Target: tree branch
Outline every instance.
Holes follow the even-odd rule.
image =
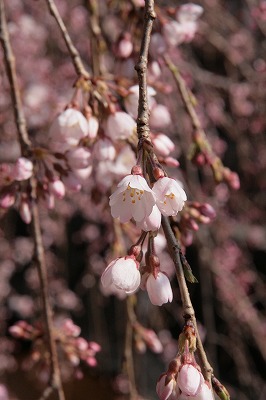
[[[65,25],[53,0],[46,0],[49,10],[51,14],[55,19],[60,30],[72,60],[74,67],[78,76],[88,79],[90,76],[88,72],[85,68],[81,59],[80,55],[78,51],[74,45]]]
[[[39,212],[37,202],[37,178],[33,175],[29,182],[31,191],[32,203],[32,222],[35,246],[38,273],[40,281],[42,300],[49,348],[51,360],[51,387],[57,390],[59,400],[65,400],[60,373],[55,338],[53,332],[52,310],[49,302],[48,281],[46,265],[39,218]],[[7,74],[9,80],[16,124],[18,132],[18,136],[21,144],[21,151],[23,156],[28,156],[32,151],[32,145],[27,131],[26,122],[22,106],[15,68],[15,59],[10,42],[7,26],[5,11],[4,0],[0,0],[0,32]]]
[[[149,117],[149,110],[147,90],[147,74],[148,52],[153,22],[156,17],[154,9],[154,0],[145,0],[145,18],[143,30],[143,34],[139,58],[138,62],[135,67],[138,74],[139,86],[139,98],[138,109],[137,128],[137,132],[140,143],[145,139],[150,142]]]
[[[162,216],[162,225],[167,242],[169,250],[174,262],[176,270],[176,274],[180,291],[182,304],[183,308],[183,316],[186,320],[190,319],[193,323],[195,330],[197,338],[197,347],[198,353],[203,370],[203,374],[205,378],[209,382],[211,382],[211,376],[213,371],[211,366],[208,361],[206,354],[204,350],[202,342],[198,332],[194,309],[191,301],[185,278],[184,274],[181,260],[180,255],[180,247],[178,241],[177,241],[170,225],[169,220],[167,217]]]

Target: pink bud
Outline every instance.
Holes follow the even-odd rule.
[[[125,34],[123,38],[118,42],[117,49],[117,53],[118,57],[124,58],[128,58],[131,54],[133,50],[133,45],[130,34]]]
[[[86,360],[87,364],[92,367],[95,367],[97,364],[97,360],[93,357],[88,357]]]
[[[78,169],[87,168],[89,165],[91,156],[91,152],[89,150],[82,147],[78,147],[76,148],[71,150],[66,153],[67,158],[69,164],[72,169]]]
[[[33,165],[31,161],[26,158],[22,157],[20,157],[15,164],[13,169],[12,174],[15,180],[20,181],[28,179],[32,176],[33,169]]]
[[[170,283],[169,279],[163,272],[159,272],[156,278],[152,275],[154,274],[149,274],[149,275],[146,282],[146,287],[149,297],[150,300],[152,304],[160,306],[163,304],[168,302],[172,302],[173,298],[173,294]]]
[[[190,396],[194,396],[200,391],[202,384],[203,386],[204,380],[203,376],[193,365],[189,364],[184,364],[181,368],[178,374],[177,379],[177,384],[181,391],[186,395]]]
[[[70,190],[74,192],[78,192],[81,188],[82,187],[80,181],[75,175],[74,173],[69,173],[68,176],[62,178],[64,185]]]
[[[113,114],[109,115],[107,121],[105,134],[109,137],[114,141],[118,140],[127,139],[131,136],[136,128],[136,123],[132,117],[128,114],[124,112],[120,111],[118,111]]]
[[[202,215],[209,217],[211,219],[215,219],[216,217],[216,212],[214,208],[208,203],[205,203],[201,205],[199,209]]]
[[[156,387],[156,391],[158,396],[160,400],[167,400],[171,395],[174,391],[175,387],[175,383],[174,379],[168,379],[168,377],[166,373],[165,373],[161,375],[157,383]]]
[[[60,179],[55,179],[54,181],[49,183],[49,188],[50,192],[56,196],[57,198],[62,199],[65,195],[65,187],[63,183]]]
[[[166,157],[164,160],[165,164],[170,167],[177,167],[175,168],[179,167],[180,163],[175,158],[171,157]]]
[[[162,129],[168,127],[171,123],[171,117],[167,107],[161,104],[154,104],[152,108],[150,114],[150,124],[152,128],[157,129]]]
[[[166,157],[175,149],[175,145],[169,137],[164,134],[157,134],[152,137],[152,142],[154,146],[154,148],[157,154],[162,156]]]
[[[100,161],[104,161],[109,160],[113,161],[114,160],[116,155],[116,151],[114,146],[110,140],[106,138],[102,139],[100,139],[94,144],[93,151],[93,155]]]
[[[6,209],[12,206],[15,202],[15,198],[14,194],[10,193],[5,193],[0,196],[0,207]]]

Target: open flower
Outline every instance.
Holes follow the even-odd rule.
[[[175,216],[180,211],[181,211],[187,198],[186,194],[178,182],[171,178],[166,177],[162,177],[156,182],[153,187],[153,191],[157,197],[156,203],[161,212],[165,216]]]
[[[104,271],[101,278],[101,282],[104,287],[115,287],[118,289],[122,290],[128,294],[135,292],[138,288],[140,284],[140,280],[139,263],[133,257],[127,256],[128,257],[118,258],[110,263]]]
[[[143,219],[143,220],[136,223],[136,226],[140,229],[147,232],[150,231],[155,231],[159,229],[161,225],[161,213],[157,206],[155,205],[154,204],[151,214]]]
[[[168,278],[163,272],[159,272],[156,278],[155,278],[153,274],[149,274],[146,281],[146,287],[149,297],[150,300],[153,305],[157,305],[160,306],[165,303],[170,302],[172,302],[173,298],[173,294],[169,279]]]
[[[148,185],[146,181],[142,176],[138,175],[128,175],[121,180],[116,190],[110,197],[109,203],[111,208],[111,213],[114,218],[119,218],[122,223],[128,222],[132,217],[138,222],[149,216],[151,213],[156,201],[155,195]]]

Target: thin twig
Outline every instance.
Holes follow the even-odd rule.
[[[213,371],[211,366],[208,361],[206,354],[204,350],[202,342],[198,332],[194,309],[191,301],[185,278],[179,251],[180,247],[179,243],[177,241],[170,225],[169,218],[162,216],[162,225],[167,242],[169,250],[174,262],[176,270],[176,274],[180,291],[183,310],[183,316],[186,320],[190,319],[193,323],[196,332],[197,340],[197,347],[198,353],[203,370],[203,374],[206,379],[211,383],[211,376]]]
[[[148,52],[153,22],[156,17],[154,9],[154,0],[145,0],[145,19],[144,23],[142,41],[141,45],[139,58],[138,62],[135,67],[138,74],[139,86],[139,98],[138,109],[137,128],[137,132],[139,141],[148,140],[150,143],[149,116],[149,110],[147,90],[147,74]]]
[[[74,45],[65,25],[53,0],[46,0],[49,10],[51,14],[55,19],[61,32],[66,45],[73,62],[77,75],[86,79],[88,79],[90,76],[88,72],[85,68],[81,59],[80,55],[78,51]]]
[[[44,254],[44,249],[42,239],[37,200],[37,180],[34,175],[30,180],[30,184],[32,200],[32,222],[34,237],[37,265],[41,288],[41,295],[42,299],[47,333],[48,343],[51,359],[51,387],[57,391],[59,400],[65,400],[60,373],[55,339],[53,331],[52,310],[49,301],[47,270]],[[15,65],[15,60],[9,38],[5,13],[4,1],[0,0],[0,33],[7,73],[10,85],[16,124],[21,145],[21,150],[23,157],[31,153],[32,147],[28,133],[19,90],[17,80]]]

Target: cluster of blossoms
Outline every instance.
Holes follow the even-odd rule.
[[[136,222],[136,226],[146,232],[158,231],[161,224],[161,215],[168,216],[176,216],[179,211],[181,211],[187,198],[186,193],[178,182],[174,179],[162,176],[150,187],[145,179],[141,174],[142,170],[139,166],[134,166],[131,174],[123,178],[118,185],[116,190],[110,197],[110,201],[111,213],[114,218],[119,218],[122,223],[128,222],[132,219]],[[160,268],[160,263],[158,258],[155,253],[153,244],[151,244],[145,258],[146,265],[140,269],[140,263],[142,256],[142,251],[140,246],[133,246],[129,252],[128,256],[116,259],[109,264],[102,275],[101,281],[103,286],[109,288],[109,293],[115,293],[120,291],[130,294],[135,292],[140,286],[147,291],[151,302],[155,305],[160,305],[172,301],[173,295],[170,283],[168,277]],[[149,243],[153,243],[154,235],[150,235]]]
[[[96,354],[102,349],[98,343],[86,340],[80,336],[81,330],[77,325],[75,325],[71,319],[66,319],[60,322],[59,326],[54,327],[55,338],[62,351],[61,352],[65,359],[68,360],[72,367],[77,367],[81,361],[92,367],[97,366]],[[33,346],[28,365],[31,368],[33,364],[37,364],[40,361],[47,359],[46,355],[47,349],[44,343],[43,335],[44,336],[43,329],[41,325],[32,326],[25,321],[19,321],[8,329],[12,336],[19,339],[29,340],[33,342]]]
[[[210,385],[204,378],[201,372],[200,366],[195,362],[194,353],[196,349],[196,338],[194,328],[190,322],[187,322],[182,332],[179,337],[179,352],[175,359],[170,362],[167,371],[161,375],[157,383],[156,390],[160,400],[213,400],[214,398]]]

